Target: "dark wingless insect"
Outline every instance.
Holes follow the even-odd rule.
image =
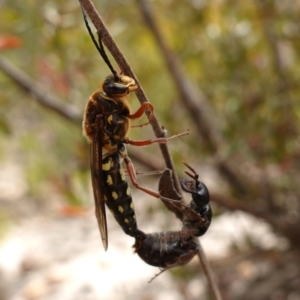
[[[135,237],[141,236],[141,232],[137,228],[136,220],[130,191],[123,172],[121,168],[121,157],[125,161],[128,173],[134,186],[153,196],[159,198],[159,194],[146,188],[142,187],[137,183],[135,170],[133,164],[128,156],[125,144],[130,144],[138,146],[148,145],[154,143],[164,143],[175,136],[168,138],[160,138],[152,140],[132,141],[127,136],[130,126],[130,120],[140,118],[147,108],[153,114],[153,107],[149,102],[143,103],[137,111],[132,114],[127,99],[129,93],[139,89],[133,78],[117,73],[112,66],[106,54],[99,34],[99,44],[93,35],[83,10],[84,20],[89,33],[93,41],[101,56],[112,72],[105,80],[102,84],[101,88],[93,93],[90,97],[86,105],[83,120],[83,133],[87,138],[90,143],[91,169],[91,173],[95,204],[96,215],[100,232],[105,250],[107,250],[108,245],[107,224],[106,220],[105,203],[111,211],[115,218],[126,234]],[[187,132],[182,134],[176,135],[176,137],[187,134]]]
[[[135,251],[147,264],[161,268],[161,272],[154,277],[153,279],[164,271],[170,268],[188,263],[197,253],[199,249],[199,245],[193,240],[193,236],[202,236],[207,230],[209,228],[212,216],[212,211],[209,202],[209,193],[207,188],[203,183],[198,180],[198,175],[189,165],[185,164],[194,174],[187,172],[185,173],[194,180],[182,180],[181,185],[184,190],[192,195],[192,199],[188,207],[187,206],[177,202],[173,204],[181,208],[183,219],[183,228],[179,231],[171,231],[141,235],[137,237],[134,245]]]

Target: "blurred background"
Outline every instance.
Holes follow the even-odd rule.
[[[156,115],[171,135],[190,129],[190,135],[168,142],[180,178],[185,178],[182,160],[190,164],[210,190],[214,216],[210,229],[200,240],[214,273],[223,299],[300,300],[300,217],[299,155],[300,81],[300,2],[263,0],[251,1],[218,0],[160,1],[104,1],[94,3],[112,35],[134,70],[155,110]],[[145,264],[132,252],[133,239],[125,235],[108,212],[109,248],[104,253],[95,219],[89,167],[89,148],[81,132],[81,118],[87,100],[110,72],[97,52],[85,28],[78,1],[0,1],[0,263],[0,299],[71,299],[213,299],[199,262],[196,258],[186,266],[175,268],[160,275],[150,284],[146,283],[160,271]],[[156,199],[132,189],[139,226],[147,232],[180,229],[181,223]],[[140,148],[129,146],[128,151],[138,171],[164,170],[164,163],[157,145]],[[151,127],[132,128],[129,136],[133,139],[153,138]],[[139,176],[141,185],[157,190],[158,176]],[[133,94],[130,101],[134,112],[140,105]],[[144,116],[137,124],[145,122]]]

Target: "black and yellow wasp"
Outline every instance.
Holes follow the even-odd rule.
[[[112,66],[104,50],[100,35],[98,32],[99,44],[96,40],[88,24],[84,11],[83,14],[84,20],[89,33],[99,53],[112,72],[112,75],[107,76],[100,88],[91,95],[86,105],[83,120],[83,132],[90,144],[91,170],[91,175],[94,195],[96,215],[105,251],[108,247],[108,241],[105,205],[106,204],[125,233],[138,238],[142,233],[137,227],[136,219],[129,187],[125,179],[124,173],[121,167],[121,158],[125,161],[128,174],[134,186],[139,189],[155,197],[160,198],[159,194],[141,186],[137,183],[135,170],[133,164],[128,156],[125,144],[130,144],[138,146],[143,146],[155,143],[164,143],[168,140],[174,137],[145,140],[138,141],[130,140],[127,135],[130,129],[130,121],[141,117],[147,108],[153,115],[153,108],[150,102],[143,103],[137,111],[132,114],[128,101],[128,94],[139,89],[134,80],[130,77],[116,72]],[[187,134],[188,132],[177,135],[175,137]]]

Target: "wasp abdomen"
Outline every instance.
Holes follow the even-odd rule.
[[[105,202],[107,206],[114,216],[116,220],[122,228],[125,233],[131,236],[136,236],[140,232],[137,227],[136,218],[131,195],[130,189],[125,179],[125,175],[122,169],[121,170],[119,155],[118,153],[115,153],[102,160],[103,179],[105,183],[103,188]]]

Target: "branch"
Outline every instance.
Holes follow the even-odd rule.
[[[4,57],[0,56],[0,69],[16,83],[24,90],[32,95],[39,104],[53,111],[63,117],[76,124],[81,123],[82,118],[79,114],[74,106],[66,105],[62,105],[58,103],[61,103],[60,99],[56,98],[37,83],[26,75],[26,74],[17,68],[8,61]]]
[[[206,257],[202,247],[200,243],[199,244],[199,249],[198,256],[202,265],[203,270],[207,279],[212,292],[215,298],[215,300],[222,300],[222,297],[216,281],[215,277]]]
[[[260,20],[262,24],[262,31],[265,36],[266,40],[269,45],[270,51],[274,72],[278,79],[278,84],[279,90],[278,88],[279,95],[284,95],[284,101],[281,102],[287,106],[291,107],[290,98],[288,94],[289,90],[290,83],[288,81],[288,77],[285,73],[283,54],[281,54],[279,37],[276,34],[274,29],[275,27],[273,23],[271,17],[276,18],[276,9],[273,2],[269,2],[264,0],[256,0],[255,3],[258,10],[260,16]]]
[[[143,90],[143,89],[134,73],[121,51],[116,44],[107,29],[102,19],[95,8],[93,4],[90,0],[78,0],[82,6],[97,30],[97,32],[101,32],[101,39],[103,43],[107,48],[124,74],[128,75],[134,79],[139,87],[140,88],[136,91],[136,95],[139,100],[141,104],[145,102],[149,102]],[[178,178],[176,174],[172,158],[168,149],[167,144],[159,144],[159,146],[165,161],[166,167],[172,170],[175,187],[178,192],[181,192]],[[149,121],[152,127],[156,137],[165,137],[165,132],[159,124],[154,114]],[[148,118],[149,120],[149,113],[147,113]]]
[[[154,37],[166,63],[175,85],[178,90],[182,103],[186,108],[190,114],[196,126],[198,131],[202,137],[213,156],[219,171],[236,190],[243,194],[247,194],[247,188],[236,170],[233,169],[223,157],[221,154],[222,149],[224,149],[225,142],[220,134],[219,122],[215,116],[207,98],[203,92],[193,84],[186,74],[175,54],[167,45],[156,23],[155,22],[149,1],[143,0],[136,0],[137,4],[139,5],[146,24],[150,30]]]

